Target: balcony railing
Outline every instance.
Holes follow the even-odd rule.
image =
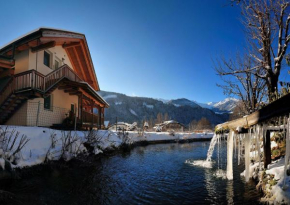
[[[47,90],[51,87],[57,82],[61,79],[65,77],[70,80],[76,82],[84,81],[69,67],[70,66],[65,65],[61,67],[45,76],[45,89]]]
[[[61,80],[61,79],[66,78],[72,81],[77,82],[83,81],[69,66],[65,65],[64,65],[59,68],[53,71],[47,75],[46,76],[42,74],[35,70],[30,70],[14,75],[7,85],[0,91],[0,105],[13,93],[21,92],[23,91],[30,90],[34,90],[42,92],[45,92],[55,85],[55,84]]]
[[[93,114],[83,110],[82,113],[82,114],[81,118],[83,123],[91,123],[99,125],[99,116],[95,114]]]

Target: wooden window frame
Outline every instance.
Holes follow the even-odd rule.
[[[53,111],[53,96],[51,95],[47,95],[49,96],[44,97],[44,110],[51,111]],[[46,106],[45,98],[46,99],[48,99],[46,98],[50,98],[49,107],[48,109]]]

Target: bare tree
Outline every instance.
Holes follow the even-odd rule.
[[[170,120],[170,118],[167,112],[166,114],[165,112],[164,117],[164,121],[166,121]]]
[[[197,123],[199,123],[195,120],[192,120],[189,124],[189,129],[190,131],[194,131],[197,127]]]
[[[290,16],[289,7],[289,1],[285,0],[232,0],[232,2],[236,2],[241,6],[242,12],[243,20],[248,36],[249,45],[251,49],[250,55],[255,61],[255,65],[247,70],[236,70],[231,72],[232,74],[248,72],[264,80],[267,86],[268,98],[270,102],[278,98],[277,92],[279,77],[284,64],[283,60],[286,56],[288,45],[290,40],[289,29]]]
[[[162,123],[164,120],[162,113],[158,113],[157,116],[156,123],[159,124],[157,123]]]
[[[238,53],[234,59],[230,59],[228,60],[223,57],[216,61],[215,65],[215,69],[218,75],[220,75],[225,84],[218,84],[219,87],[223,88],[225,94],[229,96],[238,96],[242,103],[237,107],[240,113],[244,114],[249,114],[257,109],[260,104],[264,99],[266,92],[266,83],[263,79],[258,77],[258,76],[246,71],[249,69],[251,69],[255,63],[251,57],[245,54],[242,58]],[[234,72],[238,70],[239,71],[245,71],[245,72]],[[257,72],[263,72],[261,69]]]
[[[209,120],[203,117],[204,118],[202,118],[198,121],[196,129],[197,128],[198,130],[211,129],[212,129],[212,126]]]
[[[229,117],[229,120],[234,120],[242,117],[243,116],[248,114],[248,112],[247,108],[246,108],[244,103],[241,101],[239,101],[236,105],[236,106],[232,111],[232,112]]]

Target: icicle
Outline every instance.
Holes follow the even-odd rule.
[[[258,127],[257,129],[258,126],[255,125],[254,130],[254,140],[253,138],[254,142],[254,148],[253,146],[254,150],[254,157],[255,161],[257,158],[257,131]]]
[[[290,132],[289,134],[290,128],[290,118],[288,118],[287,128],[286,133],[286,149],[285,160],[284,171],[284,175],[283,188],[284,190],[288,188],[287,184],[286,186],[287,170],[289,161],[290,153]]]
[[[233,178],[233,142],[234,132],[232,131],[231,130],[228,136],[227,145],[227,179],[232,180]]]
[[[248,133],[246,136],[245,134],[245,174],[246,182],[248,182],[249,181],[250,173],[249,174],[250,170],[250,144],[251,138],[250,140],[251,135],[250,134],[252,132]]]
[[[219,164],[220,159],[219,161],[220,157],[220,148],[219,150],[220,146],[219,148],[220,140],[220,135],[219,133],[217,140],[217,149],[218,163],[218,168],[219,170],[219,166],[220,162]]]
[[[260,148],[261,150],[260,143],[260,138],[261,130],[261,126],[257,126],[256,142],[256,146],[258,153],[259,167],[259,171],[260,171],[262,170],[261,165],[261,152]]]
[[[234,146],[235,154],[234,156],[236,159],[237,155],[237,143],[236,145],[237,141],[237,135],[235,135],[234,138]]]
[[[238,165],[240,165],[241,151],[241,136],[239,133],[238,140],[239,138],[238,145]]]

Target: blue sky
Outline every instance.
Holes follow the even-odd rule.
[[[52,27],[80,32],[86,35],[100,86],[102,90],[118,92],[130,95],[169,99],[181,98],[183,97],[201,102],[218,101],[225,98],[221,89],[215,85],[221,81],[214,71],[212,59],[217,59],[221,54],[228,56],[243,48],[245,43],[243,28],[240,22],[240,12],[237,6],[229,6],[229,0],[138,0],[66,1],[14,1],[1,1],[1,11],[0,16],[2,20],[0,30],[1,35],[0,46],[26,33],[39,27]]]

